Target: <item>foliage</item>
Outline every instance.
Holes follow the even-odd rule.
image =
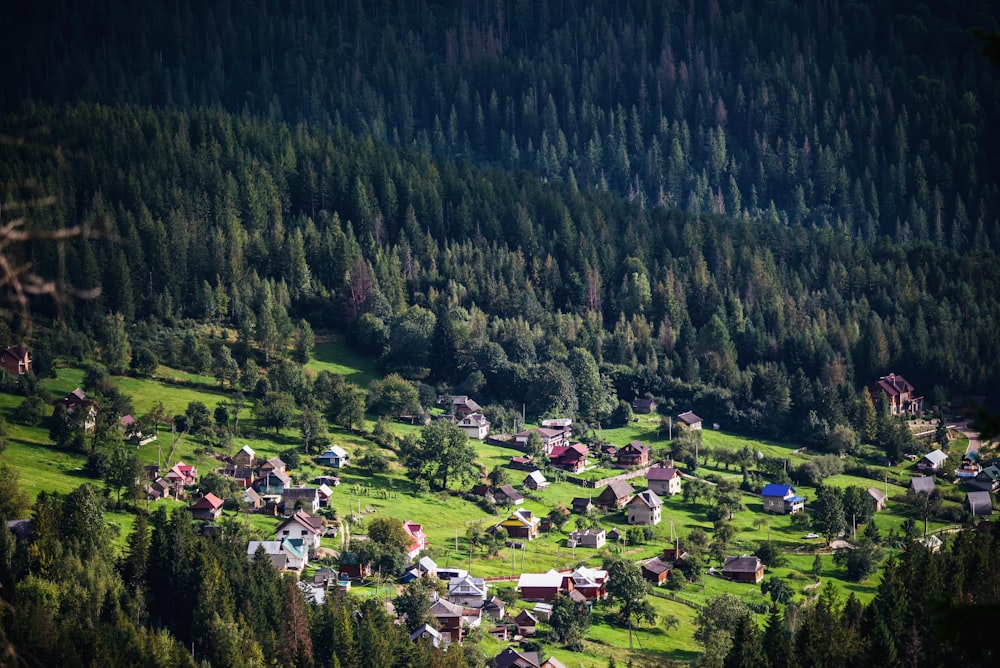
[[[454,424],[446,421],[439,420],[433,422],[422,429],[419,438],[405,439],[401,449],[402,459],[413,476],[425,478],[435,484],[440,489],[446,489],[449,481],[465,482],[472,478],[477,470],[474,464],[475,452],[464,432]]]
[[[616,560],[608,568],[608,580],[607,591],[610,600],[619,606],[619,613],[622,625],[630,626],[633,618],[655,621],[656,612],[646,600],[649,586],[643,577],[640,567],[633,562],[624,560]]]
[[[834,556],[834,561],[838,565],[846,568],[848,579],[852,581],[861,581],[866,579],[876,572],[882,557],[882,551],[873,541],[863,540],[852,548],[844,548],[837,551]]]
[[[846,520],[844,514],[843,504],[840,489],[824,485],[817,490],[817,496],[813,506],[813,513],[812,522],[817,532],[824,536],[828,545],[846,529]]]
[[[773,576],[761,582],[761,591],[764,595],[768,595],[774,603],[784,604],[789,602],[794,597],[794,589],[784,580]]]
[[[377,415],[397,416],[416,413],[420,409],[417,390],[414,386],[398,374],[390,374],[382,379],[373,381],[369,384],[368,393],[368,410]]]
[[[584,601],[574,602],[569,596],[558,595],[553,603],[553,608],[549,621],[556,641],[564,644],[568,644],[575,639],[580,639],[587,635],[591,622],[592,616],[590,605]]]

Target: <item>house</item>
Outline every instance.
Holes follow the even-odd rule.
[[[227,464],[221,471],[222,476],[233,480],[234,484],[238,485],[245,488],[252,485],[254,478],[253,467],[234,464]]]
[[[939,471],[947,459],[947,454],[940,450],[933,450],[921,458],[918,462],[917,468],[927,472]]]
[[[324,567],[317,570],[313,577],[313,584],[319,587],[328,589],[336,587],[339,581],[338,575],[332,568]]]
[[[240,499],[242,504],[249,509],[256,510],[262,506],[263,501],[261,496],[252,487],[248,487],[244,491]]]
[[[646,475],[648,489],[661,496],[672,496],[681,492],[681,475],[679,470],[672,466],[657,466],[649,469]]]
[[[410,635],[411,642],[424,641],[428,643],[435,648],[440,648],[444,642],[442,633],[429,624],[425,622]]]
[[[517,470],[521,470],[530,471],[535,469],[536,467],[530,456],[513,456],[509,463],[510,468]]]
[[[416,563],[409,569],[405,572],[401,579],[404,584],[422,577],[436,577],[438,572],[438,565],[429,557],[425,556],[418,559]]]
[[[886,508],[888,497],[884,491],[874,487],[868,487],[867,492],[873,503],[874,508],[874,512],[878,512]]]
[[[180,488],[192,485],[197,482],[198,474],[196,468],[190,465],[186,465],[183,461],[178,461],[163,477],[172,485],[176,488]]]
[[[476,485],[471,488],[470,493],[471,495],[485,499],[491,503],[496,503],[496,499],[489,484],[482,483]]]
[[[763,510],[783,514],[792,514],[804,509],[805,497],[798,496],[794,487],[790,485],[776,484],[766,484],[761,493],[761,497],[763,502]]]
[[[921,538],[916,541],[925,547],[931,552],[938,552],[943,546],[943,540],[938,536],[933,534]]]
[[[245,445],[233,456],[232,461],[236,466],[253,467],[255,460],[255,451],[247,445]]]
[[[650,414],[655,413],[658,407],[657,403],[654,399],[638,398],[632,402],[632,409],[635,414]]]
[[[988,516],[992,514],[993,507],[992,494],[988,491],[975,491],[973,492],[968,492],[964,506],[974,516]]]
[[[469,607],[481,608],[486,600],[487,586],[483,578],[473,577],[469,575],[449,580],[448,585],[448,600]]]
[[[514,488],[508,484],[506,485],[502,485],[494,490],[494,495],[496,503],[504,505],[521,505],[524,501],[524,497]]]
[[[313,517],[303,510],[296,510],[293,515],[280,524],[275,531],[275,539],[292,538],[302,540],[308,550],[319,547],[320,539],[323,534],[323,522],[322,518]]]
[[[332,488],[338,487],[340,484],[340,478],[336,476],[320,475],[312,479],[312,483],[322,486],[327,485]]]
[[[269,470],[256,480],[253,485],[261,495],[282,495],[285,489],[291,486],[291,479],[289,475],[283,471],[275,470]]]
[[[460,419],[457,425],[465,433],[468,438],[476,440],[484,440],[488,435],[491,424],[480,412],[471,413]]]
[[[484,614],[498,621],[503,619],[506,615],[506,603],[502,600],[495,596],[494,596],[484,601],[481,609]]]
[[[655,525],[660,523],[663,502],[657,494],[649,489],[641,492],[631,499],[626,506],[627,522],[631,525]]]
[[[252,563],[257,556],[259,549],[268,558],[273,566],[280,571],[291,570],[301,570],[308,562],[308,549],[301,540],[295,539],[260,541],[249,541],[247,551],[248,558]]]
[[[98,406],[96,402],[87,398],[86,394],[82,389],[78,387],[61,399],[57,400],[57,404],[61,403],[66,409],[67,415],[73,415],[80,411],[80,414],[84,415],[83,422],[85,431],[93,431],[96,425],[96,418],[98,410]]]
[[[342,447],[335,445],[330,445],[327,450],[317,457],[317,463],[335,468],[342,468],[347,465],[349,459],[349,455]]]
[[[340,574],[342,578],[352,577],[357,578],[369,577],[372,573],[372,568],[370,563],[363,563],[359,554],[351,551],[346,550],[340,553],[338,568]]]
[[[588,515],[594,510],[594,505],[591,497],[574,497],[571,502],[571,511],[574,513]]]
[[[480,626],[481,622],[481,611],[476,608],[471,608],[439,598],[431,604],[430,615],[434,617],[442,634],[451,642],[461,642],[465,631]]]
[[[559,505],[552,509],[548,515],[541,518],[540,525],[540,531],[547,532],[557,528],[558,524],[554,519],[558,517],[566,518],[571,512],[563,506]]]
[[[677,418],[678,425],[693,431],[702,429],[703,420],[691,411],[687,411],[678,415]]]
[[[608,540],[611,540],[617,542],[621,541],[624,536],[624,532],[617,528],[614,528],[608,532],[607,535]]]
[[[448,581],[457,578],[465,577],[468,573],[465,569],[450,567],[452,568],[443,568],[439,567],[437,570],[437,577],[441,580]]]
[[[223,500],[209,492],[191,506],[193,518],[197,520],[216,521],[221,516],[223,508]]]
[[[549,483],[541,472],[536,469],[527,476],[524,481],[523,486],[529,489],[536,490],[540,490],[548,487]]]
[[[553,467],[572,472],[580,472],[586,467],[589,454],[589,449],[581,443],[575,443],[571,445],[555,446],[549,454],[550,460]]]
[[[523,637],[534,637],[536,634],[536,628],[539,620],[530,612],[526,610],[522,610],[515,618],[514,621],[517,628],[517,634]]]
[[[881,377],[873,387],[872,398],[876,401],[881,397],[888,403],[890,415],[918,414],[923,412],[923,397],[914,396],[914,387],[901,376],[891,373],[889,375]]]
[[[156,440],[157,436],[155,432],[146,438],[143,433],[139,422],[131,414],[122,416],[119,420],[119,427],[123,434],[123,440],[136,446],[140,446]]]
[[[541,660],[537,651],[522,651],[516,650],[512,647],[507,647],[496,655],[493,659],[492,664],[495,668],[541,668]]]
[[[544,454],[549,455],[556,446],[565,445],[568,438],[569,429],[534,428],[516,434],[514,438],[514,446],[526,452],[529,439],[533,433],[537,433],[541,438]]]
[[[318,489],[310,487],[289,487],[282,490],[281,506],[282,512],[287,514],[299,509],[301,509],[311,512],[318,512],[320,504]]]
[[[317,493],[319,500],[319,505],[321,508],[328,507],[332,499],[333,489],[325,483],[318,486]]]
[[[596,529],[578,529],[570,533],[567,539],[568,546],[572,548],[577,546],[582,547],[598,549],[602,547],[606,544],[606,533],[604,529],[598,528]]]
[[[451,409],[451,413],[457,417],[462,418],[473,413],[481,413],[482,407],[475,401],[469,397],[464,395],[455,395],[450,398]],[[439,397],[439,403],[444,403],[440,400],[444,397]]]
[[[530,510],[524,509],[520,509],[515,511],[507,518],[494,526],[493,530],[505,529],[509,538],[518,538],[530,540],[538,537],[539,525],[539,518],[533,515]]]
[[[603,599],[606,595],[606,585],[608,578],[608,572],[603,569],[598,569],[580,566],[564,576],[561,589],[571,595],[580,594],[586,599],[590,601]]]
[[[413,561],[427,546],[427,540],[421,525],[409,520],[403,521],[403,530],[409,536],[409,541],[406,547],[406,553],[409,561]]]
[[[917,494],[923,493],[929,495],[935,491],[935,482],[933,477],[929,476],[911,477],[911,489]]]
[[[555,599],[563,584],[563,574],[553,570],[543,573],[522,573],[519,578],[516,590],[520,592],[521,600],[534,602],[539,601],[550,602]]]
[[[722,572],[724,578],[732,581],[756,584],[763,580],[764,568],[763,564],[759,558],[755,556],[743,556],[726,557]]]
[[[967,480],[968,484],[976,489],[981,491],[994,492],[1000,491],[1000,466],[992,465],[983,469],[974,477]]]
[[[150,484],[145,487],[145,491],[147,499],[154,501],[164,498],[170,498],[171,494],[172,486],[167,480],[161,477],[159,477]]]
[[[648,445],[640,441],[632,441],[627,445],[620,449],[616,453],[616,462],[618,467],[638,467],[648,465],[651,449]]]
[[[643,562],[641,569],[643,578],[654,586],[659,586],[665,583],[672,567],[671,563],[663,560],[659,557],[654,557]]]
[[[28,348],[20,345],[14,345],[6,348],[0,352],[0,367],[5,371],[12,376],[20,376],[31,372],[31,356]]]
[[[634,488],[627,481],[613,481],[606,486],[597,497],[596,504],[601,507],[612,510],[619,509],[626,505],[631,499],[635,492]]]
[[[33,537],[33,519],[23,518],[22,519],[8,520],[6,523],[6,527],[11,533],[17,541],[30,541]]]

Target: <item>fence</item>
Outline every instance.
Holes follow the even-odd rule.
[[[565,479],[570,482],[586,487],[593,488],[602,487],[617,481],[624,481],[639,477],[644,477],[653,466],[652,464],[642,468],[633,470],[622,474],[594,481],[591,481],[574,476],[566,475]]]

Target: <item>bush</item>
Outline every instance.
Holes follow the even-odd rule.
[[[110,464],[109,457],[104,451],[96,451],[89,455],[83,468],[85,473],[92,478],[103,480],[108,471]]]
[[[26,398],[17,408],[14,415],[15,420],[20,423],[29,426],[38,426],[42,422],[49,411],[49,407],[41,397],[34,395]]]

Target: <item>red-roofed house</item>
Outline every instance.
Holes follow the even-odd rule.
[[[17,345],[8,347],[0,352],[0,366],[8,373],[13,376],[25,375],[31,371],[31,361],[29,349],[23,346]]]
[[[582,470],[586,467],[589,449],[581,443],[575,443],[571,445],[554,446],[549,455],[552,466],[571,472],[578,472]]]
[[[209,492],[191,506],[191,509],[194,519],[212,521],[218,520],[222,513],[223,507],[223,500]]]
[[[629,467],[644,466],[648,464],[651,448],[646,444],[640,441],[633,441],[617,451],[616,456],[617,465],[621,467]]]
[[[889,375],[881,377],[874,386],[872,394],[873,400],[877,401],[879,396],[883,396],[889,405],[890,415],[900,415],[905,413],[914,414],[923,413],[923,397],[914,396],[914,387],[901,376],[891,373]]]
[[[180,487],[193,485],[197,482],[198,474],[196,468],[191,465],[187,465],[182,461],[178,461],[163,477],[173,485]]]
[[[410,538],[410,542],[407,546],[407,556],[410,561],[414,560],[426,547],[427,541],[421,525],[409,520],[402,523],[404,530]]]

